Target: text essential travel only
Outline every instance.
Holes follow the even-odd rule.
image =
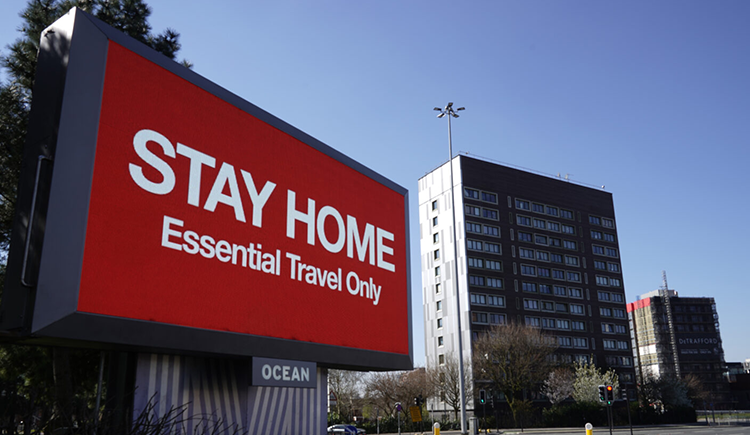
[[[347,257],[360,261],[390,272],[395,272],[395,265],[387,261],[386,256],[393,256],[393,248],[385,243],[394,241],[394,234],[367,222],[361,234],[357,218],[347,214],[345,219],[335,207],[327,205],[316,211],[315,199],[307,198],[307,211],[297,210],[296,191],[287,189],[286,237],[296,239],[295,229],[297,222],[307,224],[306,243],[314,246],[318,241],[329,253],[338,254],[346,248]],[[200,208],[202,171],[203,167],[215,168],[217,163],[214,157],[180,143],[175,147],[163,134],[145,128],[134,135],[133,148],[141,160],[161,175],[161,181],[152,181],[144,175],[143,167],[135,163],[129,163],[129,172],[133,181],[144,190],[155,195],[166,195],[172,192],[178,180],[173,169],[166,160],[151,151],[147,146],[150,141],[159,144],[164,157],[176,159],[179,155],[190,160],[186,203]],[[245,267],[265,273],[281,276],[281,253],[279,249],[264,251],[260,243],[234,243],[190,230],[183,230],[184,221],[164,214],[162,225],[161,246],[179,251]],[[374,283],[373,278],[363,282],[355,271],[348,272],[343,280],[342,270],[325,270],[303,262],[299,255],[288,252],[284,256],[290,260],[290,279],[339,291],[345,286],[349,294],[370,299],[375,306],[379,303],[382,287]],[[223,161],[202,208],[212,213],[220,203],[232,208],[237,221],[246,223],[246,215],[236,171],[233,165]],[[252,205],[251,224],[262,229],[264,209],[278,184],[268,180],[259,190],[250,172],[240,169],[239,173]],[[327,219],[333,219],[337,232],[333,235],[326,233]]]

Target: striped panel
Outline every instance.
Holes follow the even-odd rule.
[[[250,386],[250,365],[248,361],[202,358],[175,355],[139,354],[136,369],[136,388],[134,402],[134,419],[149,410],[151,418],[167,416],[178,417],[172,425],[170,432],[175,434],[212,433],[238,433],[288,435],[325,433],[327,420],[327,370],[318,368],[316,376],[317,388],[313,389]]]

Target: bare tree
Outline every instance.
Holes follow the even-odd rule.
[[[475,381],[489,383],[497,390],[504,394],[516,424],[520,403],[524,401],[523,392],[537,390],[553,366],[551,356],[558,347],[552,337],[545,335],[540,329],[516,323],[494,326],[476,340],[472,360]]]
[[[561,367],[552,370],[547,378],[544,382],[542,389],[542,393],[545,394],[552,404],[556,405],[569,397],[573,394],[574,375],[570,369]]]
[[[456,352],[445,354],[444,364],[440,364],[436,361],[431,361],[427,371],[427,381],[431,388],[431,397],[441,398],[454,410],[454,419],[458,421],[458,413],[461,407],[460,394],[460,377],[459,360]],[[472,397],[471,378],[471,374],[469,370],[464,370],[464,385],[466,389],[466,397]],[[470,361],[466,360],[463,365],[467,368],[471,366]]]
[[[414,370],[405,372],[375,372],[371,373],[365,382],[366,397],[366,401],[375,407],[382,410],[391,415],[395,414],[396,403],[401,403],[403,407],[403,412],[406,413],[408,407],[412,405],[414,397],[421,395],[425,396],[429,394],[430,388],[426,380],[426,372],[424,368],[418,368]]]
[[[336,405],[334,409],[337,414],[346,421],[352,421],[354,411],[361,402],[360,386],[360,381],[362,377],[362,373],[353,371],[337,370],[328,370],[328,388],[336,397]]]

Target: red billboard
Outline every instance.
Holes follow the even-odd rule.
[[[93,22],[106,39],[90,44],[72,37],[51,188],[37,296],[34,329],[53,336],[87,340],[120,342],[133,346],[184,348],[184,344],[170,344],[168,335],[182,335],[175,343],[190,343],[190,351],[301,358],[295,348],[317,362],[377,368],[400,368],[411,358],[406,190],[254,106],[77,11],[74,26]],[[95,82],[76,72],[76,64],[101,71]],[[106,334],[87,335],[85,325],[112,330],[111,341]],[[151,325],[169,325],[150,338],[140,337]],[[66,104],[88,106],[66,118]],[[54,293],[61,292],[65,308],[56,305]],[[76,274],[60,271],[72,263],[78,267]],[[387,355],[374,365],[362,358]],[[71,119],[87,111],[93,114],[84,121]],[[320,356],[348,348],[336,358]],[[72,82],[76,82],[76,102],[71,102]]]

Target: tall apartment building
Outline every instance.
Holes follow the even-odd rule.
[[[470,358],[473,340],[494,324],[518,322],[542,328],[556,337],[560,346],[555,356],[562,362],[593,359],[599,367],[616,369],[624,388],[630,389],[633,397],[634,369],[629,334],[614,207],[611,194],[601,190],[464,156],[453,157],[455,215],[457,243],[454,256],[450,176],[450,167],[448,162],[419,179],[419,202],[421,258],[427,365],[442,364],[458,355],[457,303],[460,308],[460,324],[464,359]],[[431,403],[430,409],[445,409],[444,403]],[[457,262],[458,274],[453,273]]]
[[[627,305],[628,314],[633,340],[633,352],[635,357],[637,381],[642,382],[649,377],[668,377],[683,378],[690,374],[698,376],[715,407],[720,407],[729,401],[729,386],[723,377],[726,368],[715,301],[712,297],[680,297],[676,291],[669,289],[665,288],[642,295],[638,300]]]

